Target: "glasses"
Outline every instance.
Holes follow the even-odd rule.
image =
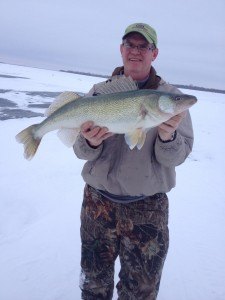
[[[148,51],[153,50],[155,49],[154,45],[152,45],[150,46],[145,44],[135,45],[130,42],[126,41],[121,44],[128,50],[135,50],[133,49],[137,48],[137,50],[143,54],[147,53]]]

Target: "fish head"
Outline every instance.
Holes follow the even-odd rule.
[[[160,96],[158,100],[158,109],[164,114],[168,114],[172,116],[173,116],[182,112],[188,109],[197,102],[197,98],[195,96],[184,94],[164,94]]]

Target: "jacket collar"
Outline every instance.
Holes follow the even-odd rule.
[[[146,82],[141,88],[142,89],[157,89],[159,85],[159,83],[161,79],[161,77],[157,75],[155,69],[152,67],[151,67],[148,80]],[[124,73],[124,67],[122,66],[120,67],[116,67],[111,76],[120,75]]]

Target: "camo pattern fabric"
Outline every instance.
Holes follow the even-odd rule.
[[[112,299],[114,286],[114,262],[119,255],[121,267],[117,289],[119,300],[151,300],[156,299],[159,287],[162,270],[168,249],[169,241],[168,226],[168,199],[166,194],[162,193],[151,196],[139,201],[125,204],[117,203],[107,199],[90,186],[86,185],[84,192],[84,197],[81,214],[81,238],[82,246],[80,287],[82,291],[82,299],[91,300]]]

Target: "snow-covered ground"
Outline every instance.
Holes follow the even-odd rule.
[[[0,153],[0,300],[80,300],[79,280],[80,242],[79,231],[80,221],[79,217],[84,183],[80,174],[83,163],[75,157],[72,150],[65,147],[58,139],[55,132],[46,135],[34,159],[28,163],[23,157],[23,147],[15,141],[15,135],[26,126],[42,121],[42,116],[30,118],[14,118],[12,113],[11,119],[0,121],[0,138],[1,142]],[[225,300],[225,191],[224,187],[225,173],[225,140],[223,134],[225,126],[225,95],[185,90],[185,92],[196,95],[199,101],[191,110],[195,134],[194,150],[185,163],[177,168],[177,187],[169,193],[170,203],[170,247],[164,270],[158,300]],[[48,98],[43,92],[59,92],[69,90],[86,93],[94,83],[103,80],[99,78],[4,64],[0,64],[0,100],[5,106],[0,111],[6,109],[7,100],[12,101],[10,110],[19,109],[21,113],[27,110],[42,114],[45,110],[39,105],[53,101],[50,93]],[[117,262],[116,274],[120,266]]]

